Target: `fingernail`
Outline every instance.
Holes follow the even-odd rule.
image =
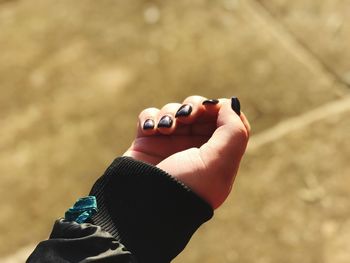
[[[202,103],[202,105],[215,105],[219,103],[219,100],[215,99],[206,99],[208,100],[204,100]]]
[[[173,122],[172,118],[170,116],[166,115],[162,117],[159,122],[157,127],[160,128],[170,128],[172,126]]]
[[[192,107],[190,105],[186,104],[182,105],[176,113],[175,116],[175,118],[180,117],[185,117],[190,115],[192,111]]]
[[[152,119],[148,119],[144,122],[143,127],[143,129],[146,130],[153,129],[155,125],[154,126],[154,121]]]
[[[236,112],[238,116],[239,115],[240,117],[240,102],[238,98],[236,97],[232,97],[231,100],[231,106],[232,110]]]

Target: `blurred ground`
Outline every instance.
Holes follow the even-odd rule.
[[[172,1],[101,0],[97,1],[8,0],[0,2],[0,171],[1,175],[0,262],[23,262],[23,255],[27,255],[33,244],[47,237],[54,219],[63,215],[64,211],[79,197],[87,193],[91,185],[114,157],[122,154],[132,139],[138,111],[150,106],[160,107],[168,101],[180,101],[189,95],[198,94],[212,98],[236,95],[241,99],[243,110],[250,119],[254,133],[232,195],[212,221],[202,227],[176,262],[253,262],[262,263],[293,262],[342,263],[350,260],[350,189],[348,157],[350,153],[349,133],[350,121],[350,47],[350,2],[345,0],[303,1],[270,0]]]

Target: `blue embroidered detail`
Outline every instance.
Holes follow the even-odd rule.
[[[65,212],[65,219],[69,221],[74,221],[78,223],[83,223],[94,214],[98,211],[96,197],[94,196],[89,196],[82,198],[78,199],[74,205]]]

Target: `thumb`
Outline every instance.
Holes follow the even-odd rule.
[[[233,97],[232,99],[220,99],[221,108],[218,113],[217,122],[217,127],[209,140],[201,146],[200,151],[201,156],[204,163],[208,168],[214,166],[215,173],[216,172],[230,180],[232,180],[237,172],[240,161],[245,151],[248,142],[249,132],[240,117],[240,104],[237,98]]]

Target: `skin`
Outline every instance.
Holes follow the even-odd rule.
[[[140,113],[137,128],[137,135],[131,146],[124,155],[152,164],[167,172],[185,184],[206,201],[215,209],[219,207],[229,195],[249,138],[250,128],[249,122],[242,112],[239,117],[231,108],[231,100],[226,98],[220,99],[218,104],[205,106],[201,103],[208,98],[199,96],[189,96],[181,103],[171,103],[164,105],[161,109],[153,108],[147,108]],[[176,111],[184,104],[190,104],[193,110],[189,116],[175,118]],[[156,128],[159,121],[164,114],[172,117],[173,123],[170,128]],[[153,119],[156,126],[152,129],[143,130],[143,124],[148,119]]]

